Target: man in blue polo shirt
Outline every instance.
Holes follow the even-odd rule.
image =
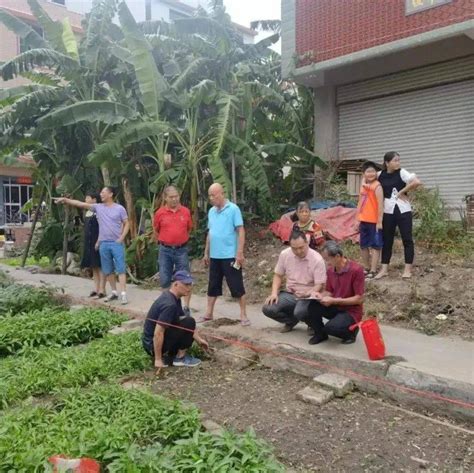
[[[242,267],[244,260],[245,233],[241,211],[237,205],[226,199],[223,187],[218,183],[213,183],[208,190],[209,201],[213,205],[208,214],[208,231],[204,256],[204,262],[209,268],[208,302],[206,315],[199,320],[203,322],[212,320],[217,297],[222,295],[222,284],[225,277],[232,296],[239,299],[241,324],[245,326],[251,325],[246,313],[246,305],[245,290],[243,282]]]

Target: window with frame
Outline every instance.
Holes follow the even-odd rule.
[[[4,208],[5,224],[22,224],[31,221],[31,215],[30,211],[22,212],[22,209],[25,205],[32,197],[33,189],[33,185],[20,183],[17,178],[4,178],[3,181],[4,203]]]

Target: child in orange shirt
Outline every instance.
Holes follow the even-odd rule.
[[[296,220],[292,229],[299,229],[306,235],[309,245],[309,247],[317,251],[321,249],[326,240],[321,225],[311,219],[311,213],[309,204],[303,201],[297,204],[295,215]]]
[[[360,191],[357,217],[360,222],[359,230],[360,234],[360,242],[361,254],[365,270],[366,278],[371,279],[376,275],[381,250],[383,246],[382,230],[383,208],[384,199],[382,187],[377,179],[377,167],[375,163],[371,162],[367,162],[362,166],[363,180]]]

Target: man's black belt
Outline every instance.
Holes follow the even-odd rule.
[[[160,245],[166,247],[166,248],[175,249],[179,249],[186,246],[187,244],[187,242],[183,244],[179,245],[169,245],[162,242],[159,242]]]

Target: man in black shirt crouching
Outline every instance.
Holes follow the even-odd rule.
[[[184,314],[181,303],[181,298],[191,294],[193,282],[192,276],[186,271],[178,271],[173,275],[171,288],[163,292],[153,304],[148,313],[144,326],[142,341],[145,351],[154,358],[154,364],[156,368],[164,368],[171,364],[175,366],[194,367],[200,364],[201,360],[186,354],[186,350],[191,346],[194,340],[207,351],[209,343],[199,335],[196,329],[196,323],[195,319]]]

